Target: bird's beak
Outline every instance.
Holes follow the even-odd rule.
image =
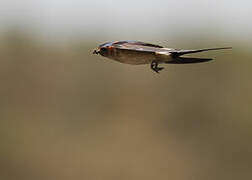
[[[96,48],[93,52],[93,54],[99,54],[99,50],[97,49]]]

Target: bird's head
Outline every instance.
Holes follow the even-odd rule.
[[[99,54],[106,57],[107,56],[109,55],[109,48],[111,47],[112,43],[110,42],[109,42],[99,45],[99,47],[94,50],[93,53],[94,54]]]

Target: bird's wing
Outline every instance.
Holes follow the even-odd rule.
[[[158,45],[147,43],[136,41],[119,41],[114,43],[113,44],[112,46],[118,49],[134,51],[145,52],[153,53],[157,51],[161,48],[163,47]]]
[[[177,56],[179,56],[187,54],[202,52],[206,51],[217,50],[227,49],[231,49],[231,47],[224,47],[220,48],[208,48],[204,49],[188,50],[175,50],[177,49],[169,51],[172,55]]]
[[[142,46],[151,47],[164,48],[162,46],[154,44],[144,42],[136,41],[116,41],[118,42],[114,42],[113,45],[138,45]]]

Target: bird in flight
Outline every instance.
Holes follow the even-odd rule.
[[[215,48],[198,49],[192,50],[184,50],[180,49],[166,48],[162,46],[143,42],[137,41],[117,41],[115,42],[109,42],[99,45],[99,47],[93,51],[93,54],[99,54],[110,59],[123,63],[135,65],[146,64],[150,64],[150,68],[154,71],[158,73],[165,68],[163,67],[159,67],[159,64],[183,64],[196,63],[207,62],[213,59],[205,58],[181,57],[182,56],[188,54],[201,52],[205,51],[216,50],[227,49],[231,49],[231,47]]]

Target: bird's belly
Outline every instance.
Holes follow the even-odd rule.
[[[120,57],[113,59],[122,63],[137,65],[144,64],[149,64],[151,63],[153,59],[149,58],[142,57],[144,58],[136,57]]]
[[[153,53],[139,52],[131,51],[133,52],[127,51],[119,51],[115,56],[111,57],[110,58],[114,60],[118,61],[122,63],[137,65],[144,64],[149,64],[155,59],[155,55]]]

